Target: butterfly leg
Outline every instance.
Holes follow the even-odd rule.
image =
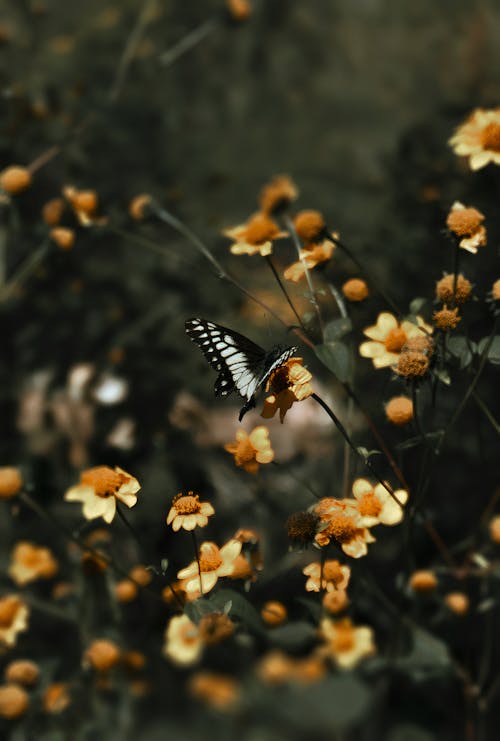
[[[241,422],[244,416],[248,411],[256,406],[256,404],[254,396],[252,396],[245,404],[241,409],[239,415],[239,421]]]

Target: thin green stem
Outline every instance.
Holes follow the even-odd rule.
[[[271,270],[284,296],[303,330],[307,335],[307,331],[303,323],[301,318],[296,309],[277,271],[270,255],[267,255],[265,259]]]
[[[164,67],[168,67],[189,51],[194,48],[202,41],[212,33],[219,28],[220,25],[216,19],[209,19],[191,31],[169,49],[168,49],[159,56],[159,62]]]
[[[0,290],[0,302],[9,299],[17,287],[32,274],[43,260],[48,252],[49,246],[48,240],[44,240],[40,246],[30,254],[30,255],[20,266],[10,279],[3,286]]]
[[[319,304],[310,273],[303,256],[302,255],[302,246],[294,225],[290,217],[285,214],[283,218],[284,223],[292,238],[299,259],[302,264],[311,297],[311,301],[314,307],[317,316],[321,337],[324,335],[324,324]]]

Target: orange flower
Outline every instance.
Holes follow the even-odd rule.
[[[81,226],[101,225],[106,223],[107,219],[95,216],[98,206],[98,194],[93,190],[77,190],[74,186],[68,185],[63,188],[63,194],[71,206]]]
[[[348,585],[351,571],[349,567],[341,564],[338,560],[333,559],[325,561],[322,569],[321,564],[315,562],[310,564],[304,568],[302,573],[309,577],[305,585],[306,591],[311,591],[318,592],[322,589],[328,591],[345,590]]]
[[[457,128],[449,143],[457,155],[469,157],[469,167],[473,170],[477,170],[492,162],[500,166],[500,108],[487,110],[479,108],[473,111],[466,121]]]
[[[167,525],[172,525],[172,529],[176,532],[181,528],[191,531],[198,527],[205,527],[208,522],[208,517],[214,514],[215,510],[211,504],[207,502],[199,502],[199,496],[190,490],[186,496],[180,493],[173,500],[172,505],[166,520]]]
[[[447,218],[447,225],[450,231],[458,238],[460,238],[460,247],[474,254],[477,253],[479,247],[486,245],[487,239],[486,228],[482,224],[485,218],[483,214],[473,207],[467,207],[458,201],[455,201],[452,206]]]
[[[9,682],[26,686],[32,686],[38,681],[40,674],[40,669],[38,665],[32,661],[19,659],[9,663],[5,669],[5,679]]]
[[[378,524],[393,525],[400,523],[403,518],[403,506],[406,502],[408,498],[408,491],[401,489],[394,491],[395,500],[383,485],[379,483],[374,486],[366,479],[360,478],[354,481],[352,488],[353,495],[357,501],[357,509],[364,527],[372,527]]]
[[[367,626],[355,627],[349,618],[344,618],[338,621],[334,621],[329,618],[325,618],[321,621],[320,628],[321,634],[325,641],[325,652],[341,669],[352,669],[364,658],[375,653],[376,649],[373,640],[373,630]]]
[[[355,504],[353,500],[328,498],[324,498],[315,506],[314,511],[319,515],[321,522],[315,539],[319,546],[327,546],[332,538],[339,544],[345,554],[355,558],[359,558],[367,554],[367,544],[375,541],[369,530],[363,525]]]
[[[165,642],[163,650],[164,655],[178,665],[183,666],[189,666],[195,664],[201,656],[203,648],[203,641],[198,626],[190,620],[188,616],[184,614],[183,615],[171,617],[165,632]]]
[[[19,469],[14,467],[0,467],[0,499],[7,499],[12,497],[19,493],[23,486],[23,480]]]
[[[28,708],[29,704],[29,695],[24,689],[14,684],[5,684],[0,687],[0,717],[11,720],[22,716]]]
[[[121,651],[113,641],[106,639],[98,639],[93,641],[85,653],[84,658],[84,663],[89,665],[98,672],[106,672],[116,666],[121,658]]]
[[[464,304],[469,298],[472,291],[472,283],[461,274],[457,275],[456,284],[454,274],[447,274],[436,283],[436,297],[444,303],[449,303]]]
[[[306,243],[299,253],[299,260],[291,264],[284,272],[285,279],[294,282],[298,282],[305,276],[306,270],[310,270],[322,263],[327,261],[331,258],[336,247],[334,243],[329,240],[324,240],[320,243]],[[338,239],[338,234],[331,235]]]
[[[268,625],[274,627],[282,624],[287,620],[288,614],[286,607],[283,603],[273,600],[265,603],[261,610],[261,616],[263,621]]]
[[[295,230],[299,238],[304,242],[308,244],[317,244],[321,243],[326,231],[326,225],[323,216],[319,211],[313,210],[302,210],[295,216],[293,221]]]
[[[0,645],[4,645],[12,648],[16,643],[18,633],[26,631],[28,626],[29,608],[17,595],[13,594],[0,598]]]
[[[279,409],[281,423],[294,402],[303,400],[312,394],[313,390],[310,381],[312,377],[311,373],[301,365],[303,359],[298,357],[289,359],[272,373],[266,385],[266,392],[270,390],[272,394],[266,398],[261,415],[265,418],[272,418]]]
[[[324,593],[322,601],[322,605],[324,609],[333,614],[337,614],[343,611],[347,606],[349,602],[346,590],[341,589]]]
[[[57,562],[49,549],[42,547],[38,547],[31,543],[26,541],[21,541],[16,544],[11,557],[12,561],[8,571],[9,575],[19,586],[23,586],[32,581],[42,578],[48,579],[53,577],[57,572],[59,567]]]
[[[245,254],[250,255],[260,254],[262,256],[266,256],[272,254],[273,241],[282,238],[287,237],[288,233],[280,230],[278,226],[268,215],[258,212],[249,218],[247,222],[230,229],[224,230],[223,234],[234,241],[230,248],[231,253],[237,255]]]
[[[0,172],[0,189],[11,195],[15,195],[29,188],[32,182],[32,175],[27,167],[16,165],[12,165]]]
[[[234,455],[234,460],[236,465],[243,468],[250,473],[256,473],[260,464],[266,464],[272,462],[274,455],[269,437],[269,430],[264,426],[257,426],[249,435],[242,429],[237,430],[235,443],[227,443],[224,447],[226,451]]]
[[[390,399],[385,406],[385,412],[388,420],[397,426],[403,426],[413,419],[414,413],[412,400],[405,396],[398,396]]]
[[[193,674],[189,680],[188,687],[190,694],[194,697],[205,702],[210,706],[220,711],[232,710],[238,703],[240,696],[240,690],[239,685],[236,680],[231,677],[204,671]]]
[[[43,707],[46,713],[53,714],[58,714],[64,711],[70,703],[71,698],[69,692],[67,683],[51,683],[46,689],[43,696]]]
[[[298,195],[298,191],[296,186],[289,176],[285,175],[279,175],[275,177],[261,189],[259,200],[259,204],[262,211],[266,214],[271,215],[284,210],[289,206],[291,202],[297,199]]]
[[[212,590],[219,577],[231,575],[236,558],[241,553],[242,543],[232,538],[220,550],[214,542],[206,542],[202,543],[199,550],[199,563],[195,560],[188,566],[178,572],[177,579],[186,580],[185,589],[187,593],[199,590],[201,581],[201,591],[205,594]]]
[[[273,650],[265,655],[259,662],[257,670],[259,675],[262,680],[272,685],[278,685],[291,682],[303,684],[309,684],[323,678],[326,672],[326,668],[324,660],[317,652],[303,658],[296,658],[289,656],[280,650]]]
[[[114,470],[106,466],[98,466],[81,472],[80,484],[72,487],[66,492],[64,497],[66,501],[78,501],[83,503],[83,516],[89,520],[102,516],[107,523],[111,523],[115,516],[117,499],[130,508],[136,504],[137,500],[136,492],[140,489],[140,482],[117,466]]]
[[[354,302],[360,302],[366,299],[369,294],[369,290],[365,281],[361,279],[353,278],[345,282],[342,286],[342,291],[347,300]]]
[[[399,323],[394,315],[388,312],[382,312],[378,316],[376,325],[368,327],[362,331],[371,341],[361,343],[359,348],[360,356],[371,359],[376,369],[396,365],[401,351],[407,340],[419,336],[425,336],[432,333],[432,328],[425,323],[422,317],[417,316],[417,324],[406,320]]]

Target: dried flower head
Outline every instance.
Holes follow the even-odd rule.
[[[438,582],[436,575],[431,570],[418,570],[412,574],[409,581],[409,585],[412,590],[417,593],[423,593],[425,594],[434,592],[437,588]]]
[[[215,543],[209,542],[204,542],[200,545],[198,560],[194,561],[188,566],[178,572],[177,579],[186,580],[185,585],[186,592],[199,591],[201,582],[201,591],[205,594],[211,591],[220,577],[228,576],[232,573],[235,561],[241,551],[242,545],[239,541],[232,539],[219,549]]]
[[[466,302],[470,297],[472,290],[472,284],[461,273],[457,277],[455,288],[455,277],[453,273],[446,275],[436,283],[436,297],[446,304],[455,303],[460,305]]]
[[[274,454],[269,437],[269,430],[264,426],[257,426],[249,435],[242,429],[237,430],[235,443],[227,443],[224,447],[226,451],[234,455],[234,461],[237,466],[242,467],[249,473],[256,473],[260,464],[266,464],[272,462],[274,458]]]
[[[402,350],[408,340],[417,337],[426,337],[425,332],[432,334],[432,328],[424,322],[423,317],[417,316],[417,324],[406,320],[399,323],[394,315],[388,312],[381,312],[378,317],[376,324],[365,329],[363,331],[370,341],[362,343],[359,348],[360,356],[372,359],[375,368],[382,368],[396,365]]]
[[[121,652],[117,645],[112,641],[108,639],[98,639],[93,641],[86,651],[83,660],[84,665],[90,666],[96,671],[101,673],[109,671],[117,665],[121,657]]]
[[[0,467],[0,499],[8,499],[18,494],[21,490],[23,486],[23,480],[19,469],[14,467]]]
[[[188,683],[188,690],[192,696],[204,702],[211,707],[219,711],[232,711],[238,703],[240,698],[240,688],[238,682],[234,679],[228,676],[204,671],[200,671],[192,675]]]
[[[328,559],[324,561],[323,566],[315,562],[310,564],[304,568],[302,573],[308,577],[305,587],[306,591],[311,591],[318,592],[324,590],[328,591],[343,590],[347,588],[349,582],[351,571],[349,567],[342,564],[336,559]]]
[[[403,426],[412,420],[414,415],[413,404],[412,400],[408,397],[404,396],[398,396],[390,399],[385,406],[385,411],[387,419],[396,426]]]
[[[460,240],[459,244],[461,248],[475,254],[480,246],[485,246],[487,239],[486,228],[481,224],[484,219],[484,215],[476,209],[472,207],[467,207],[456,200],[452,206],[447,218],[447,225],[450,231]]]
[[[247,222],[230,229],[224,230],[223,234],[233,240],[230,250],[232,254],[239,255],[245,254],[266,256],[272,254],[273,241],[282,238],[287,237],[288,233],[280,230],[278,226],[267,214],[259,212],[250,217]]]
[[[319,243],[309,242],[311,243],[305,243],[299,254],[299,260],[293,263],[285,269],[284,274],[285,279],[297,283],[305,276],[306,270],[311,270],[317,266],[331,259],[336,247],[332,241],[326,239]],[[338,234],[331,235],[337,238]]]
[[[51,715],[57,715],[63,712],[67,708],[70,703],[71,699],[68,686],[66,683],[59,682],[50,684],[46,689],[43,695],[43,708],[45,712]]]
[[[114,519],[118,500],[130,508],[136,504],[137,500],[136,495],[140,488],[139,481],[118,467],[112,469],[107,466],[98,466],[83,471],[78,485],[72,487],[66,492],[64,497],[66,501],[80,501],[83,505],[83,514],[86,519],[94,519],[102,516],[108,524]]]
[[[411,352],[417,352],[426,356],[430,359],[434,353],[434,342],[433,337],[426,335],[412,337],[406,341],[401,350],[402,353]]]
[[[16,643],[18,633],[26,631],[28,627],[29,609],[25,602],[21,598],[14,594],[10,594],[0,598],[0,646],[14,647]]]
[[[266,385],[266,392],[271,391],[271,395],[265,399],[264,405],[261,415],[265,418],[272,418],[279,409],[280,421],[282,423],[287,412],[294,402],[303,400],[311,395],[313,391],[310,381],[313,377],[308,370],[302,366],[302,358],[291,358],[272,373]]]
[[[283,603],[273,600],[265,603],[261,609],[261,616],[263,621],[269,626],[274,627],[282,624],[287,620],[288,614],[286,607]]]
[[[400,375],[410,381],[419,379],[426,375],[429,369],[429,358],[425,355],[419,352],[409,351],[400,354],[398,361],[397,367],[395,370],[398,375]]]
[[[11,662],[5,667],[5,679],[7,682],[29,687],[36,684],[40,675],[40,668],[34,661],[19,659]]]
[[[337,590],[325,592],[322,601],[323,608],[332,614],[337,614],[343,611],[348,606],[349,602],[348,596],[346,590],[342,589],[337,589]]]
[[[334,621],[329,618],[323,618],[320,624],[320,631],[325,643],[324,651],[341,669],[352,669],[364,658],[374,654],[376,650],[373,638],[373,630],[367,626],[355,627],[349,618]]]
[[[453,309],[448,309],[446,305],[440,310],[433,313],[433,320],[437,328],[442,331],[449,331],[455,329],[462,318],[458,314],[458,306]]]
[[[163,654],[177,665],[182,666],[190,666],[196,663],[201,656],[203,649],[203,641],[201,637],[199,627],[189,619],[191,618],[184,614],[179,616],[175,616],[170,619],[165,632],[165,643],[163,649]]]
[[[359,558],[367,554],[367,544],[376,541],[368,529],[362,525],[360,516],[354,502],[346,499],[342,500],[331,498],[324,498],[318,502],[313,511],[320,516],[321,522],[319,529],[315,537],[317,544],[323,547],[329,544],[332,539],[339,545],[345,554],[353,558]]]
[[[317,531],[317,527],[319,522],[319,517],[315,512],[302,511],[293,513],[288,518],[286,524],[287,533],[292,545],[298,547],[304,547],[313,542]]]
[[[75,233],[73,229],[65,227],[55,227],[50,230],[49,235],[53,242],[61,249],[65,250],[69,250],[73,247],[75,240]]]
[[[11,563],[8,570],[9,575],[19,586],[23,586],[31,582],[41,578],[46,579],[50,579],[58,572],[59,568],[58,562],[48,548],[38,547],[32,543],[27,541],[20,541],[16,545],[11,555]]]
[[[16,165],[11,165],[0,172],[0,189],[10,195],[15,195],[29,188],[32,182],[32,175],[27,167]]]
[[[262,212],[271,215],[277,214],[287,209],[292,202],[298,198],[298,191],[294,183],[288,175],[279,175],[275,177],[261,189],[259,200],[259,204]]]
[[[492,162],[500,165],[500,108],[490,110],[478,108],[472,112],[465,122],[457,128],[449,143],[458,156],[468,156],[470,170],[477,170]]]
[[[500,515],[497,515],[490,520],[488,528],[489,528],[489,535],[492,542],[500,546]]]
[[[377,483],[374,487],[370,482],[363,478],[359,478],[354,481],[352,488],[353,495],[357,501],[357,509],[363,526],[368,527],[372,527],[378,524],[391,525],[399,524],[402,520],[404,515],[403,508],[408,498],[408,491],[401,489],[395,490],[392,496],[382,483]]]
[[[49,226],[56,226],[60,223],[65,207],[65,201],[61,198],[53,198],[45,203],[42,209],[42,217],[45,223]]]
[[[467,595],[462,592],[450,592],[444,596],[444,601],[446,605],[451,611],[457,615],[462,616],[466,614],[469,610],[470,603]]]
[[[15,684],[5,684],[0,687],[0,718],[11,720],[21,717],[27,711],[29,704],[29,694],[22,688]]]
[[[146,218],[148,214],[149,206],[152,200],[151,196],[148,194],[139,194],[132,199],[129,204],[128,211],[131,218],[137,221],[142,220]]]
[[[197,527],[205,527],[208,523],[208,517],[215,513],[213,506],[207,502],[200,502],[199,496],[190,491],[185,495],[179,493],[173,500],[172,505],[166,520],[167,525],[172,525],[172,529],[176,532],[182,528],[188,531],[194,530]]]
[[[368,297],[369,293],[368,285],[363,279],[353,278],[345,282],[342,286],[342,292],[346,299],[352,302],[360,302],[364,300]]]
[[[215,645],[222,642],[233,635],[235,629],[235,625],[231,619],[224,613],[215,612],[204,615],[200,621],[198,627],[201,638],[204,644],[209,645]]]
[[[295,230],[299,238],[304,242],[318,244],[322,241],[325,236],[326,228],[326,224],[322,215],[319,211],[313,210],[302,210],[295,216],[293,221]]]

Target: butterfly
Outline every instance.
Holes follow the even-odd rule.
[[[296,347],[275,346],[268,352],[244,336],[228,328],[200,318],[192,318],[185,322],[186,332],[192,341],[197,344],[210,364],[219,374],[215,382],[214,391],[216,396],[226,396],[235,391],[246,401],[239,414],[240,422],[248,410],[255,407],[255,394],[275,370],[282,365],[298,351]]]

